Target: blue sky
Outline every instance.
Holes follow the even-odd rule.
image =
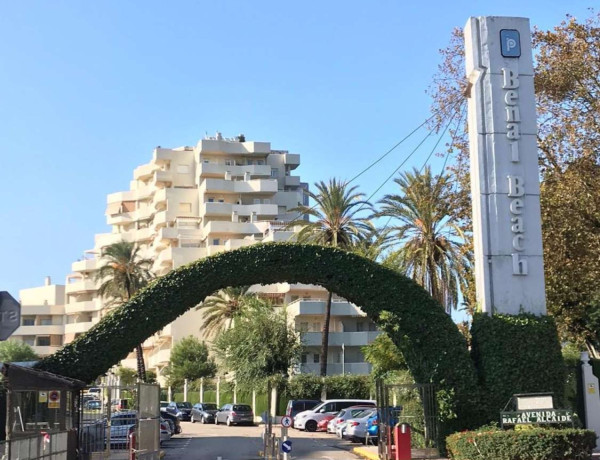
[[[1,162],[0,289],[17,296],[19,289],[41,285],[46,275],[63,284],[73,262],[93,246],[94,234],[109,231],[104,214],[107,194],[128,189],[134,167],[150,161],[152,148],[192,145],[205,135],[219,131],[229,138],[243,132],[249,140],[270,141],[273,147],[301,154],[302,165],[296,172],[309,184],[332,177],[350,179],[428,117],[430,101],[426,91],[440,61],[438,50],[446,46],[453,28],[463,26],[469,16],[493,15],[530,17],[531,23],[545,29],[558,25],[568,12],[581,19],[590,16],[585,3],[553,0],[512,2],[484,1],[445,1],[413,2],[387,1],[184,1],[91,2],[57,1],[4,2],[0,14],[0,155]],[[355,182],[369,196],[415,147],[407,143]],[[430,150],[422,149],[406,165],[421,166]],[[385,185],[373,200],[394,189]]]

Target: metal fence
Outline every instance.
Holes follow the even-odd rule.
[[[89,460],[100,457],[100,452],[109,457],[113,452],[125,452],[131,448],[136,449],[138,459],[150,460],[158,457],[160,438],[160,424],[159,389],[157,385],[143,384],[129,386],[101,386],[85,390],[81,395],[79,449],[79,460]],[[135,445],[130,446],[133,432]]]
[[[379,415],[379,457],[385,459],[391,458],[391,447],[394,443],[393,434],[394,426],[405,423],[411,426],[411,445],[413,449],[418,450],[419,457],[412,458],[435,458],[438,454],[437,449],[439,445],[439,435],[437,409],[434,386],[430,384],[400,384],[396,385],[386,384],[379,380],[376,386]]]
[[[14,439],[1,443],[0,448],[5,453],[2,458],[8,460],[67,460],[70,446],[72,446],[75,434],[73,431],[62,431],[58,432],[45,432],[29,436]]]

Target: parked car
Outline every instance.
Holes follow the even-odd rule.
[[[161,445],[164,441],[168,441],[171,439],[172,433],[169,426],[168,422],[163,418],[161,418],[160,421],[160,443]]]
[[[292,418],[292,427],[294,426],[293,423],[294,418],[297,414],[306,410],[312,409],[323,401],[319,400],[313,399],[301,399],[299,400],[288,400],[286,408],[286,415]]]
[[[375,400],[345,399],[336,399],[334,400],[327,400],[310,410],[308,410],[298,413],[294,419],[294,427],[301,430],[305,430],[311,432],[316,431],[319,421],[326,417],[329,414],[335,414],[348,407],[356,405],[362,405],[375,406]]]
[[[329,414],[324,418],[318,422],[316,431],[328,431],[328,425],[330,422],[335,416],[334,414]]]
[[[170,402],[166,409],[166,411],[178,417],[184,421],[189,421],[191,418],[191,413],[192,407],[191,403],[187,402]]]
[[[348,439],[354,442],[361,442],[365,443],[368,431],[368,420],[376,413],[375,409],[363,411],[354,418],[349,419],[346,421],[345,428],[342,434],[342,438]]]
[[[160,401],[160,410],[163,411],[168,407],[169,403],[168,401]]]
[[[136,425],[137,421],[137,411],[124,411],[111,416],[110,425],[110,448],[125,448],[128,446],[130,429]]]
[[[97,410],[101,410],[101,401],[96,399],[92,399],[87,401],[86,401],[83,406],[84,410],[92,411]]]
[[[161,417],[170,422],[170,425],[174,426],[174,430],[172,430],[173,435],[174,434],[180,434],[182,431],[180,418],[170,413],[165,411],[161,411]]]
[[[254,425],[254,415],[252,409],[249,405],[239,404],[226,404],[221,408],[219,409],[215,415],[215,424],[225,423],[229,426],[236,424],[242,424]]]
[[[191,422],[194,423],[197,421],[199,421],[204,424],[209,423],[214,423],[215,414],[217,413],[218,409],[217,405],[214,403],[197,403],[192,407],[191,416]]]
[[[333,434],[337,434],[341,439],[341,430],[340,426],[346,423],[348,419],[357,417],[362,412],[366,409],[372,408],[374,406],[350,406],[349,408],[343,409],[337,414],[332,418],[327,427],[327,432]]]
[[[371,416],[367,422],[367,429],[370,437],[374,439],[375,445],[378,439],[379,431],[379,412],[383,409],[379,409],[379,411]],[[387,409],[389,413],[388,420],[389,425],[392,426],[397,425],[399,417],[402,411],[402,406],[394,406]]]

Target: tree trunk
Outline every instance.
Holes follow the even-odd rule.
[[[326,305],[325,318],[322,333],[322,345],[320,359],[320,375],[324,378],[327,374],[327,368],[328,346],[329,333],[330,323],[331,309],[332,297],[333,293],[328,291],[328,296]]]
[[[138,377],[141,382],[146,382],[146,371],[145,366],[142,346],[140,345],[139,344],[136,348],[137,364]]]

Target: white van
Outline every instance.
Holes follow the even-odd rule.
[[[330,399],[332,400],[327,400],[313,408],[314,409],[304,411],[297,414],[294,419],[294,427],[301,430],[305,430],[311,432],[316,431],[318,422],[324,419],[329,414],[335,414],[342,410],[351,406],[362,406],[371,407],[376,406],[376,401],[374,400],[346,399]]]

